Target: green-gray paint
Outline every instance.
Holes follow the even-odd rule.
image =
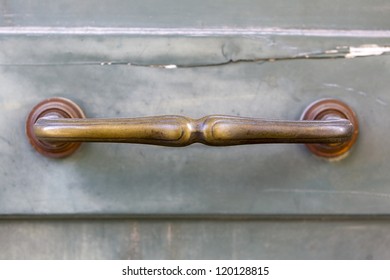
[[[41,4],[21,1],[0,1],[0,154],[0,219],[0,258],[389,258],[388,219],[368,221],[367,217],[388,217],[390,213],[389,130],[390,99],[388,93],[390,62],[387,48],[390,44],[389,5],[387,1],[303,1],[173,1],[166,1],[97,1],[59,1]],[[279,119],[297,119],[309,102],[326,97],[340,98],[356,110],[361,126],[358,142],[347,158],[336,163],[314,157],[301,145],[263,145],[217,148],[195,145],[183,149],[121,144],[86,144],[72,157],[62,160],[43,158],[31,148],[23,134],[26,115],[37,102],[52,96],[68,97],[81,105],[89,117],[130,117],[169,114],[178,114],[196,118],[211,114],[224,114]],[[366,57],[345,58],[355,54],[353,47],[372,53]],[[378,47],[386,51],[381,55],[374,55]],[[178,65],[177,69],[165,69],[165,65]]]

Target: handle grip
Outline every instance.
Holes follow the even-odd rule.
[[[321,110],[320,114],[316,111],[316,117],[310,116],[311,121],[307,117],[310,112],[321,103],[323,108],[324,99],[311,105],[311,110],[306,110],[304,114],[304,120],[296,121],[265,120],[261,119],[216,115],[207,116],[200,119],[193,119],[181,116],[161,116],[138,118],[97,119],[88,119],[77,105],[68,99],[60,98],[53,98],[44,101],[37,105],[30,114],[27,123],[27,133],[33,146],[42,153],[49,156],[60,157],[68,155],[64,149],[64,145],[72,146],[72,153],[79,146],[79,142],[102,142],[135,143],[177,147],[181,147],[196,143],[201,143],[212,146],[223,146],[268,143],[316,143],[328,148],[339,148],[347,143],[354,141],[357,135],[357,120],[352,111],[347,106],[348,114],[339,110],[329,109],[329,104],[333,103],[340,107],[346,105],[337,100],[326,100],[326,110]]]

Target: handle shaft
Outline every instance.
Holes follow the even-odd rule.
[[[224,146],[269,143],[304,143],[316,155],[329,158],[335,158],[345,155],[356,141],[359,131],[357,117],[349,106],[337,99],[321,99],[309,105],[303,113],[300,121],[265,120],[261,119],[219,115],[211,115],[198,119],[194,119],[181,116],[160,116],[137,118],[98,119],[86,118],[81,108],[71,100],[58,97],[44,100],[36,105],[29,114],[26,123],[26,134],[32,146],[40,153],[49,157],[60,158],[68,156],[76,151],[82,142],[110,142],[147,144],[164,146],[181,147],[196,143],[201,143],[212,146]]]
[[[39,118],[34,125],[34,132],[38,140],[52,142],[107,142],[136,143],[180,147],[189,145],[197,142],[212,146],[225,146],[247,144],[270,143],[339,143],[349,140],[353,133],[353,125],[349,120],[336,117],[329,120],[311,121],[283,121],[267,120],[229,116],[211,115],[197,120],[180,116],[161,116],[141,118],[97,119],[65,118],[47,117]]]

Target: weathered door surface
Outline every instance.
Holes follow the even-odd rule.
[[[112,259],[157,258],[284,258],[390,258],[390,145],[389,141],[390,121],[390,3],[384,0],[300,1],[206,1],[146,0],[140,1],[14,1],[0,1],[0,110],[0,258]],[[360,122],[359,138],[347,157],[336,162],[314,156],[301,144],[252,145],[228,147],[209,147],[197,144],[182,148],[127,144],[85,144],[73,155],[64,159],[49,159],[36,152],[25,137],[25,120],[31,109],[41,100],[56,96],[66,97],[77,102],[89,117],[138,117],[160,115],[182,115],[194,118],[215,114],[273,119],[298,120],[306,105],[321,98],[337,98],[352,106]]]

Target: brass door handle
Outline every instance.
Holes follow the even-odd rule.
[[[181,116],[161,116],[137,118],[95,119],[85,118],[84,114],[80,107],[70,100],[62,98],[51,98],[43,101],[34,107],[27,120],[26,131],[31,144],[38,152],[51,157],[64,157],[74,152],[79,146],[81,142],[102,142],[135,143],[179,147],[186,146],[195,143],[201,143],[212,146],[223,146],[268,143],[310,143],[309,149],[318,155],[328,157],[340,156],[348,151],[355,141],[358,133],[358,123],[354,112],[345,104],[338,100],[332,99],[324,99],[311,104],[304,112],[300,121],[290,121],[270,120],[218,115],[207,116],[200,119],[193,119]]]

